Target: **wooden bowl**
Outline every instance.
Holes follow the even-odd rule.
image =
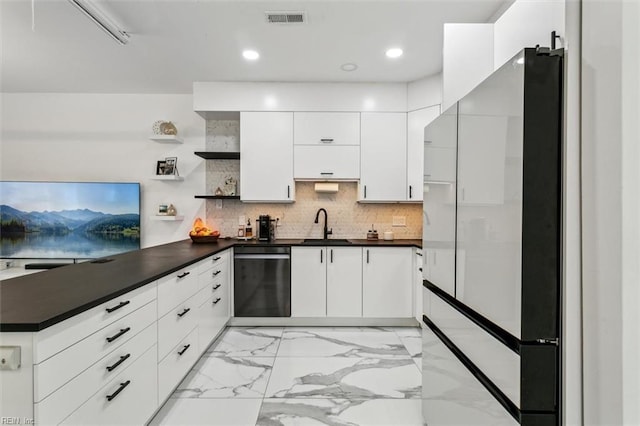
[[[190,236],[190,239],[191,237],[193,243],[214,243],[218,241],[219,236],[215,236],[211,235],[209,236]]]

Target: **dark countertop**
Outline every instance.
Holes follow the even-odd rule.
[[[221,239],[217,243],[205,244],[193,244],[190,239],[147,248],[109,257],[111,261],[104,263],[85,262],[0,281],[0,332],[24,332],[39,331],[151,282],[166,275],[188,266],[216,253],[237,245],[285,245],[294,246],[303,245],[301,239],[279,240],[270,243]],[[370,241],[354,239],[349,246],[383,246],[392,247],[421,246],[421,240]]]

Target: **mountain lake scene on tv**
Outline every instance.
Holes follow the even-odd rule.
[[[82,198],[82,204],[90,206],[95,194],[99,194],[101,201],[95,203],[95,207],[54,210],[24,210],[25,203],[23,199],[27,193],[23,192],[18,203],[22,208],[7,203],[0,205],[0,253],[3,258],[31,258],[92,259],[138,249],[140,245],[139,195],[131,195],[132,201],[128,207],[120,205],[116,208],[110,206],[103,201],[105,196],[104,189],[115,191],[113,198],[122,199],[115,204],[125,204],[130,190],[121,186],[105,187],[87,188],[88,191],[100,189],[89,197]],[[65,194],[73,194],[72,199],[78,200],[77,188],[67,188]],[[136,213],[121,213],[116,210],[128,209]],[[85,193],[85,188],[80,184],[80,194]],[[6,190],[7,182],[2,182],[2,189]],[[4,193],[1,201],[9,201]],[[48,203],[50,207],[60,203]],[[66,182],[64,185],[79,185]],[[116,211],[108,212],[104,209]]]

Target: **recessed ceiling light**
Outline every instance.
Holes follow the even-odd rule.
[[[397,58],[403,55],[403,50],[399,48],[391,48],[386,51],[386,56],[390,58]]]
[[[521,57],[516,60],[516,64],[522,65],[525,62],[524,57]]]
[[[342,65],[341,64],[341,69],[348,72],[355,71],[358,67],[358,65],[354,63],[346,63]]]
[[[253,50],[244,50],[242,53],[243,57],[247,60],[253,61],[258,59],[260,55],[259,54],[257,51]]]

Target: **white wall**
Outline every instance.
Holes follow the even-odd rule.
[[[551,47],[551,32],[555,30],[564,40],[565,36],[565,0],[516,0],[494,24],[494,70],[500,67],[522,49],[526,47],[534,47],[538,44],[542,46]],[[556,40],[556,47],[563,47],[562,40]]]
[[[2,140],[0,146],[0,180],[100,181],[128,181],[141,183],[141,245],[146,247],[187,238],[192,219],[199,215],[204,217],[204,201],[192,198],[195,194],[203,192],[205,183],[204,161],[192,153],[204,149],[205,121],[192,110],[192,95],[86,94],[6,94],[2,95]],[[186,143],[181,145],[163,144],[149,140],[153,123],[158,120],[172,120]],[[153,181],[156,162],[170,156],[178,156],[178,169],[185,180],[181,182]],[[164,222],[149,220],[157,211],[158,204],[173,203],[185,218],[184,222]]]
[[[563,328],[562,332],[563,344],[562,364],[563,396],[563,424],[569,426],[578,426],[583,424],[582,407],[582,300],[581,205],[581,166],[580,90],[581,5],[580,1],[570,1],[566,3],[565,71],[565,105],[564,124],[565,130],[563,180],[564,203],[563,208],[563,284]]]
[[[441,104],[442,102],[442,73],[426,77],[408,83],[407,88],[407,110],[409,112],[428,107]]]
[[[493,24],[452,24],[444,24],[443,49],[443,63],[442,90],[443,94],[442,111],[444,111],[468,93],[494,71],[493,62]]]
[[[617,0],[584,0],[582,11],[582,124],[583,156],[582,166],[583,200],[584,383],[584,424],[589,425],[640,425],[638,406],[640,399],[640,319],[638,315],[640,274],[639,269],[640,184],[638,139],[640,135],[639,74],[638,30],[640,15],[637,2]]]

